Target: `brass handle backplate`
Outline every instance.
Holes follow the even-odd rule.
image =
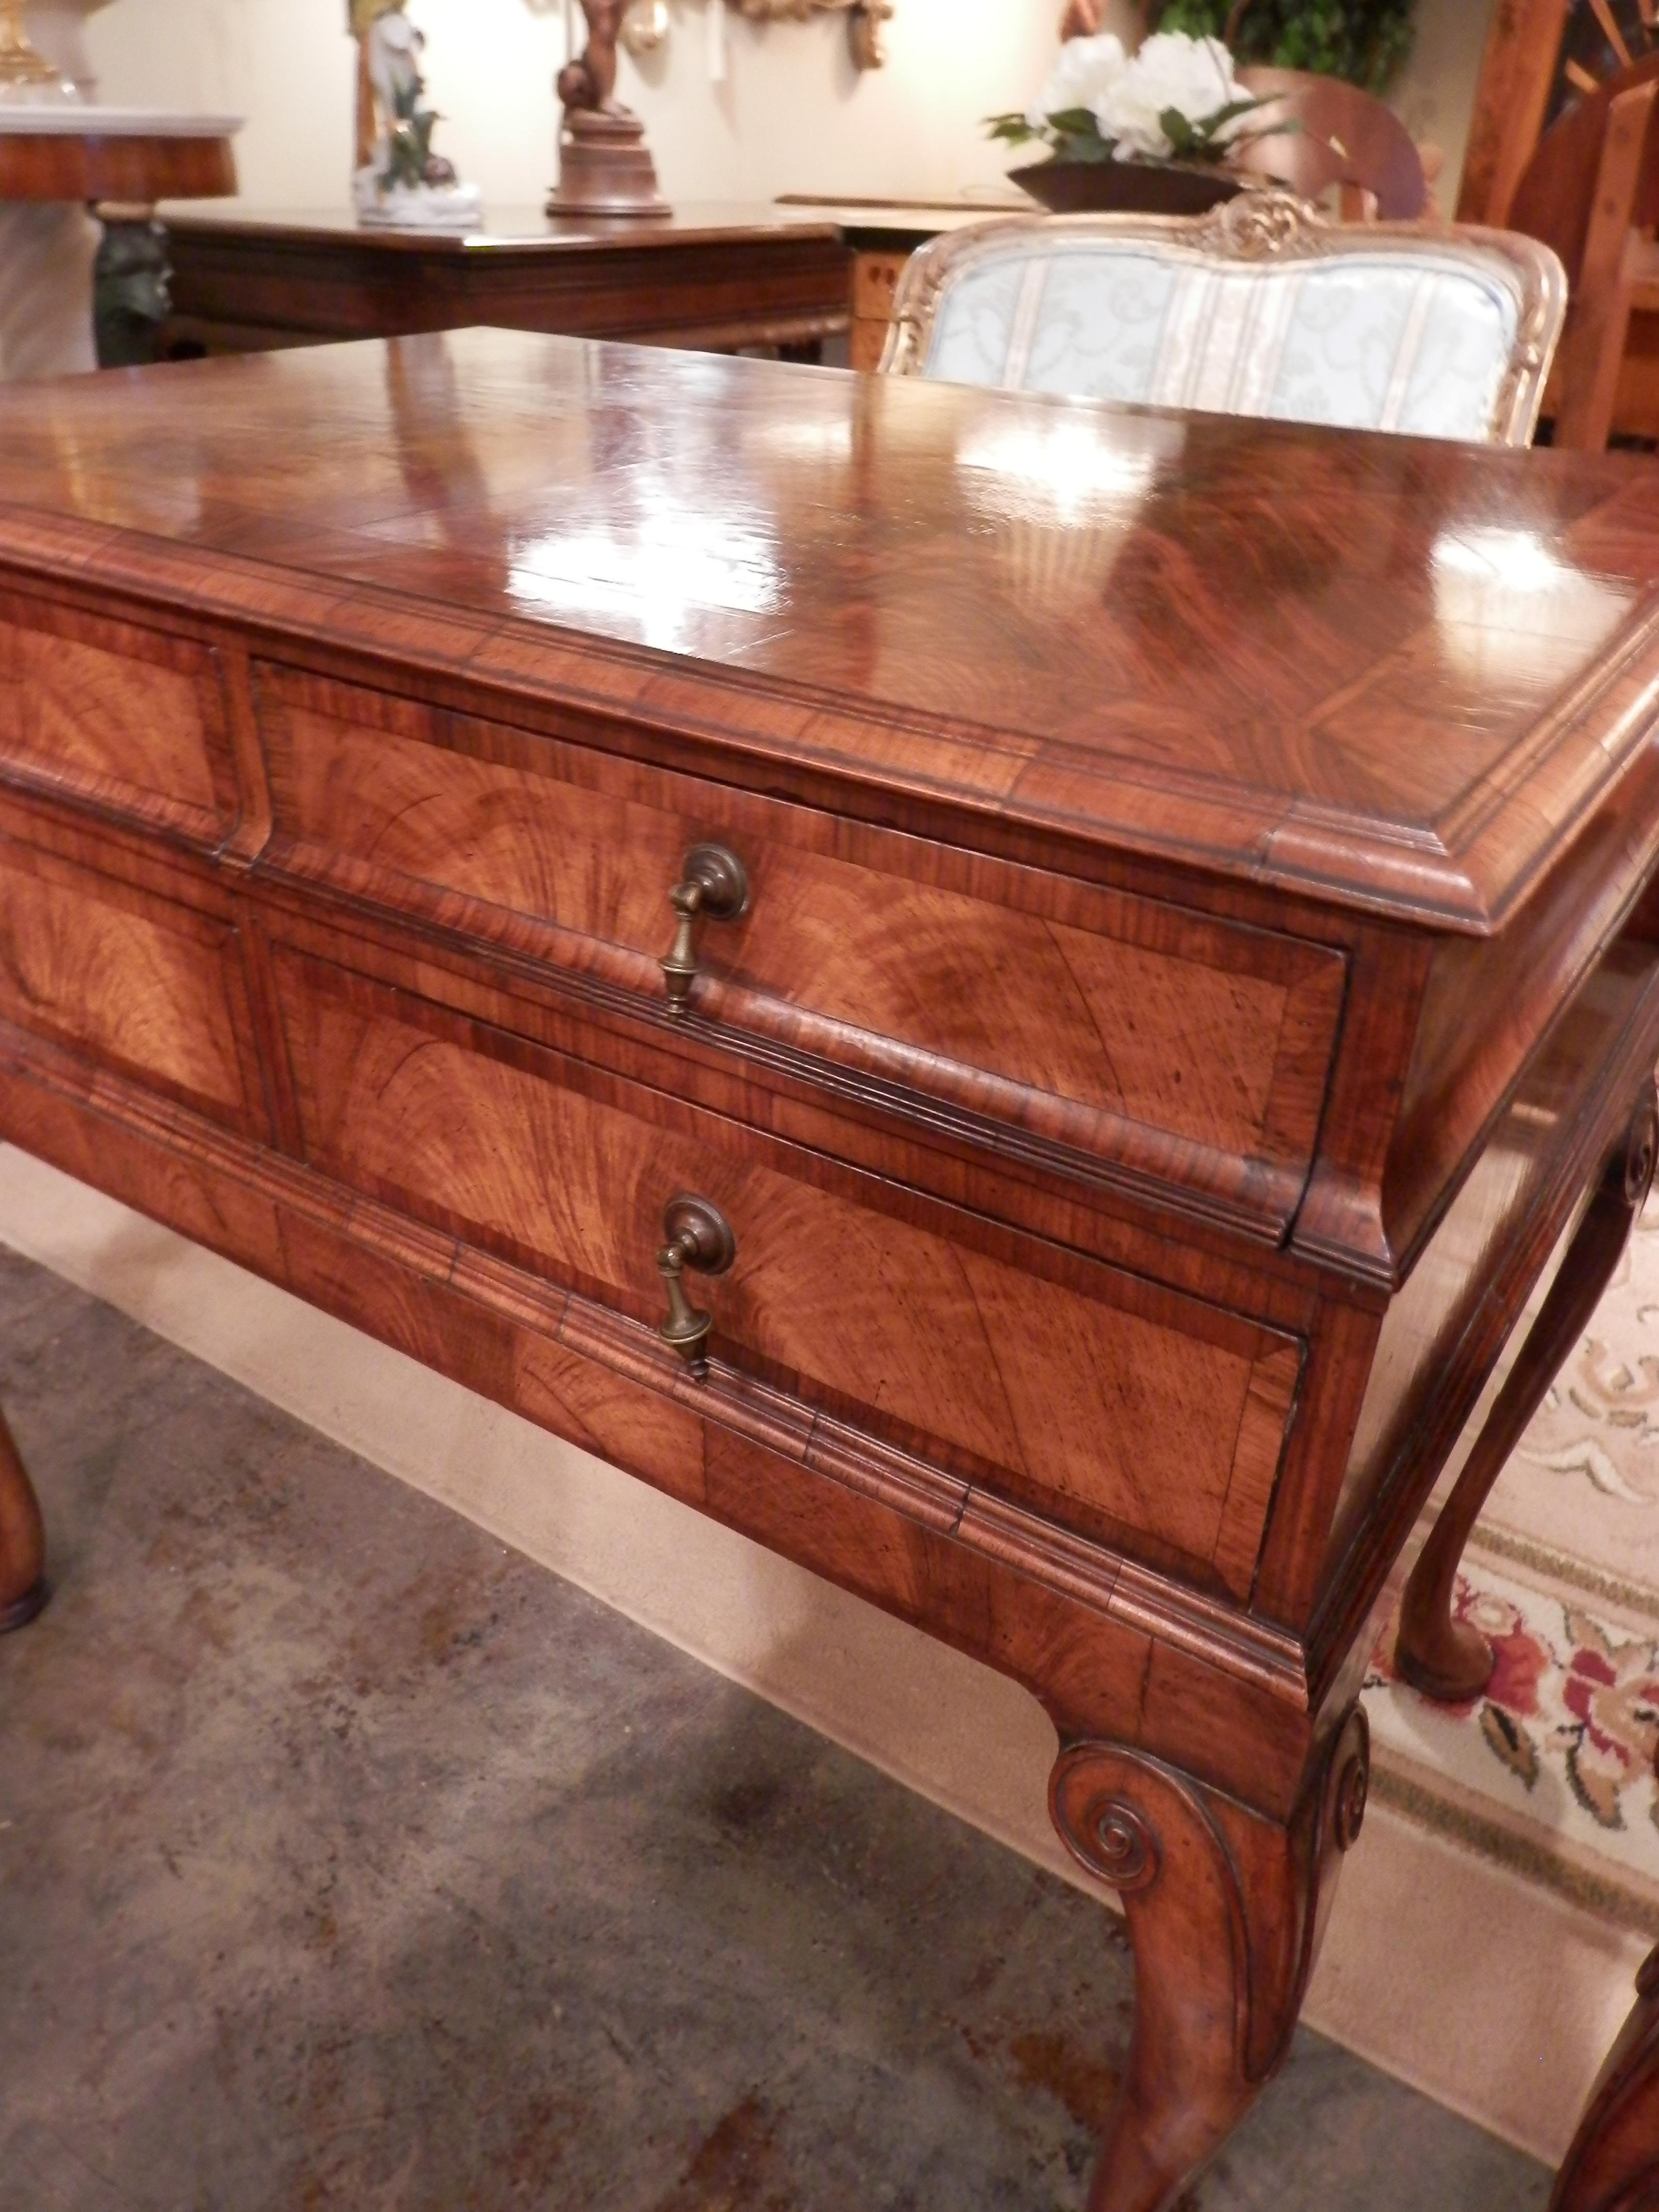
[[[736,1241],[729,1223],[712,1202],[683,1193],[668,1201],[663,1217],[665,1242],[658,1255],[658,1266],[668,1297],[669,1316],[659,1333],[682,1356],[694,1377],[702,1380],[708,1373],[707,1345],[713,1317],[690,1305],[683,1280],[687,1269],[710,1275],[725,1273],[736,1257]]]
[[[691,848],[684,858],[682,879],[668,894],[678,920],[673,945],[661,964],[666,987],[669,1014],[679,1018],[689,1012],[692,986],[698,973],[696,938],[696,926],[700,920],[726,921],[737,919],[747,909],[750,889],[747,873],[740,860],[726,847],[702,843]]]

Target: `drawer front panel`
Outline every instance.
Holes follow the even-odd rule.
[[[131,625],[0,594],[0,762],[30,784],[93,798],[144,820],[167,823],[204,842],[217,842],[234,823],[236,805],[221,684],[216,659],[207,647]]]
[[[1339,954],[1133,898],[569,748],[436,716],[426,708],[264,670],[259,690],[279,838],[276,856],[365,891],[487,932],[526,920],[553,933],[545,949],[563,965],[605,975],[659,1006],[673,919],[667,899],[690,846],[712,838],[737,852],[751,879],[750,910],[737,922],[702,925],[695,1010],[712,1020],[879,1079],[890,1103],[919,1092],[960,1108],[980,1134],[988,1121],[1210,1196],[1231,1210],[1279,1225],[1292,1213],[1311,1158],[1345,974]]]
[[[258,1095],[243,1041],[251,1051],[251,1032],[235,931],[228,921],[94,873],[0,836],[0,1015],[138,1077],[234,1126],[251,1127],[250,1097]]]
[[[1216,1309],[934,1203],[885,1193],[902,1217],[870,1202],[881,1186],[609,1074],[287,950],[276,951],[278,986],[307,1155],[329,1174],[641,1319],[660,1320],[665,1307],[655,1265],[666,1200],[695,1190],[724,1210],[737,1233],[738,1260],[727,1276],[687,1280],[715,1319],[717,1347],[736,1364],[1083,1531],[1199,1564],[1236,1595],[1248,1591],[1300,1367],[1297,1342]]]

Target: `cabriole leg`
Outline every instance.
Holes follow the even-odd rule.
[[[40,1508],[4,1419],[0,1415],[0,1635],[24,1626],[36,1616],[46,1601],[44,1528]]]
[[[1431,1698],[1459,1704],[1480,1696],[1490,1680],[1495,1662],[1491,1647],[1472,1626],[1452,1618],[1455,1577],[1472,1529],[1502,1468],[1602,1299],[1652,1183],[1659,1125],[1650,1083],[1638,1103],[1621,1148],[1613,1156],[1534,1325],[1408,1581],[1402,1606],[1396,1653],[1397,1671],[1405,1680]]]
[[[1126,2083],[1094,2177],[1090,2212],[1167,2212],[1237,2125],[1283,2059],[1303,2002],[1340,1858],[1358,1837],[1368,1785],[1370,1745],[1363,1712],[1354,1711],[1315,1775],[1297,1820],[1282,1827],[1142,1754],[1103,1743],[1079,1743],[1062,1753],[1051,1780],[1051,1815],[1074,1857],[1123,1895],[1136,1965],[1136,2013]]]
[[[1550,2212],[1659,2212],[1659,1950],[1655,1950],[1638,1978],[1638,2001],[1594,2089],[1581,2128],[1559,2176]]]

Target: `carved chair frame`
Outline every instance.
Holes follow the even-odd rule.
[[[1563,329],[1567,304],[1566,275],[1553,250],[1532,239],[1501,230],[1407,222],[1338,223],[1298,197],[1281,191],[1249,189],[1197,218],[1121,213],[1018,216],[965,228],[933,240],[911,257],[897,287],[880,374],[921,374],[937,314],[948,290],[973,270],[1024,240],[1054,243],[1096,239],[1146,246],[1169,258],[1211,265],[1246,266],[1324,260],[1381,249],[1392,253],[1465,260],[1502,284],[1516,303],[1516,336],[1488,425],[1488,442],[1515,447],[1529,445],[1536,427],[1547,373]]]

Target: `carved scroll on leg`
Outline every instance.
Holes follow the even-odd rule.
[[[1472,1626],[1452,1618],[1455,1577],[1469,1535],[1498,1474],[1589,1322],[1609,1284],[1652,1182],[1659,1127],[1651,1084],[1638,1105],[1622,1146],[1611,1159],[1553,1284],[1408,1582],[1402,1607],[1395,1663],[1401,1677],[1429,1698],[1462,1703],[1480,1695],[1491,1679],[1495,1660],[1490,1646]]]
[[[1550,2212],[1659,2212],[1659,1950],[1655,1950],[1638,1978],[1638,2001],[1593,2091],[1581,2127],[1559,2174]]]
[[[1363,1713],[1354,1711],[1315,1776],[1298,1818],[1287,1827],[1269,1821],[1143,1754],[1102,1743],[1076,1744],[1060,1755],[1051,1784],[1051,1812],[1060,1833],[1080,1864],[1122,1893],[1133,1948],[1137,1982],[1136,2014],[1126,2084],[1095,2175],[1090,2212],[1167,2212],[1237,2125],[1283,2058],[1303,2001],[1334,1882],[1334,1861],[1358,1838],[1370,1774],[1368,1736]]]
[[[24,1626],[38,1614],[46,1598],[44,1574],[44,1528],[39,1505],[3,1418],[0,1416],[0,1634]]]

